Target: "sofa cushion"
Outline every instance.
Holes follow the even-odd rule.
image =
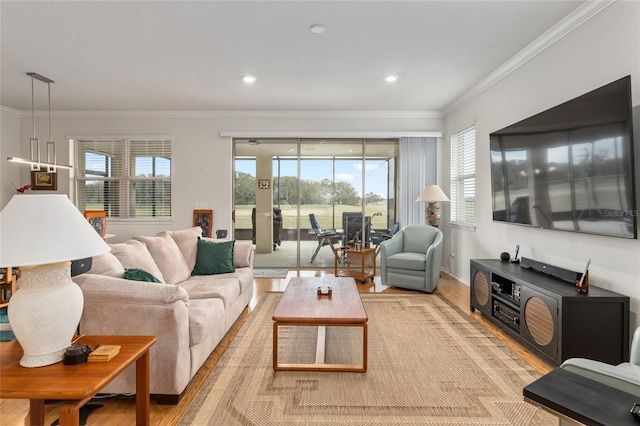
[[[136,240],[142,241],[146,246],[158,268],[162,273],[164,280],[167,284],[175,284],[180,283],[188,279],[191,274],[189,267],[178,246],[172,237],[168,235],[162,235],[153,237],[142,236],[133,238]]]
[[[119,278],[123,278],[126,271],[116,256],[111,252],[107,252],[92,258],[92,265],[89,273]]]
[[[235,272],[233,262],[233,255],[235,240],[220,242],[205,241],[199,237],[197,245],[197,251],[196,264],[191,275],[208,275]]]
[[[238,278],[231,275],[227,277],[223,276],[218,276],[214,278],[210,276],[203,275],[192,277],[180,285],[187,291],[190,300],[204,299],[209,298],[218,298],[224,301],[224,307],[230,307],[233,302],[237,299],[240,293],[240,284]]]
[[[161,283],[158,279],[150,273],[140,268],[129,268],[131,269],[126,269],[124,275],[125,279],[129,280],[138,281],[150,282]]]
[[[175,241],[181,252],[187,264],[189,271],[192,271],[196,263],[197,247],[197,239],[202,236],[202,230],[199,226],[183,230],[175,231],[164,231],[157,234],[158,236],[165,235],[169,235]]]
[[[251,252],[253,248],[252,244],[244,243],[235,243],[233,251],[233,263],[236,268],[250,267]]]
[[[143,242],[134,239],[130,239],[123,243],[113,244],[109,244],[111,248],[111,253],[115,255],[125,269],[134,268],[140,268],[149,272],[159,280],[164,283],[164,278],[161,272],[146,246]]]

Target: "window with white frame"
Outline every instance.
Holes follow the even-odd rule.
[[[451,221],[462,225],[475,226],[475,125],[456,134],[451,137],[451,188],[450,192],[451,204]]]
[[[163,138],[153,139],[92,139],[77,138],[70,141],[70,157],[73,168],[70,174],[71,182],[70,188],[71,198],[80,211],[89,210],[105,210],[108,217],[126,219],[154,219],[171,217],[172,184],[171,179],[171,141]]]

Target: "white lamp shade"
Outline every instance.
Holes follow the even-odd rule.
[[[110,248],[79,211],[64,194],[31,195],[16,194],[0,213],[0,267],[15,267],[46,264],[92,257],[109,251]]]
[[[438,185],[430,185],[426,186],[422,192],[416,200],[418,202],[431,202],[446,201],[450,201],[449,199],[441,189]]]

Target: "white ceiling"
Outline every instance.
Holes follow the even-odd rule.
[[[412,111],[439,112],[445,108],[581,6],[583,1],[130,1],[0,1],[1,28],[1,105],[21,111],[31,111],[31,81],[26,72],[36,72],[56,81],[50,86],[53,111]],[[36,110],[46,110],[46,85],[36,81]],[[309,26],[320,23],[327,27],[324,34],[311,34]],[[240,80],[244,74],[256,75],[257,81],[249,86]],[[383,80],[389,73],[400,76],[392,85]]]

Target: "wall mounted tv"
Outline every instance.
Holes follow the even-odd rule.
[[[490,142],[493,212],[493,221],[533,226],[540,228],[579,232],[627,238],[637,238],[637,211],[635,194],[631,92],[631,78],[628,76],[491,134]]]

